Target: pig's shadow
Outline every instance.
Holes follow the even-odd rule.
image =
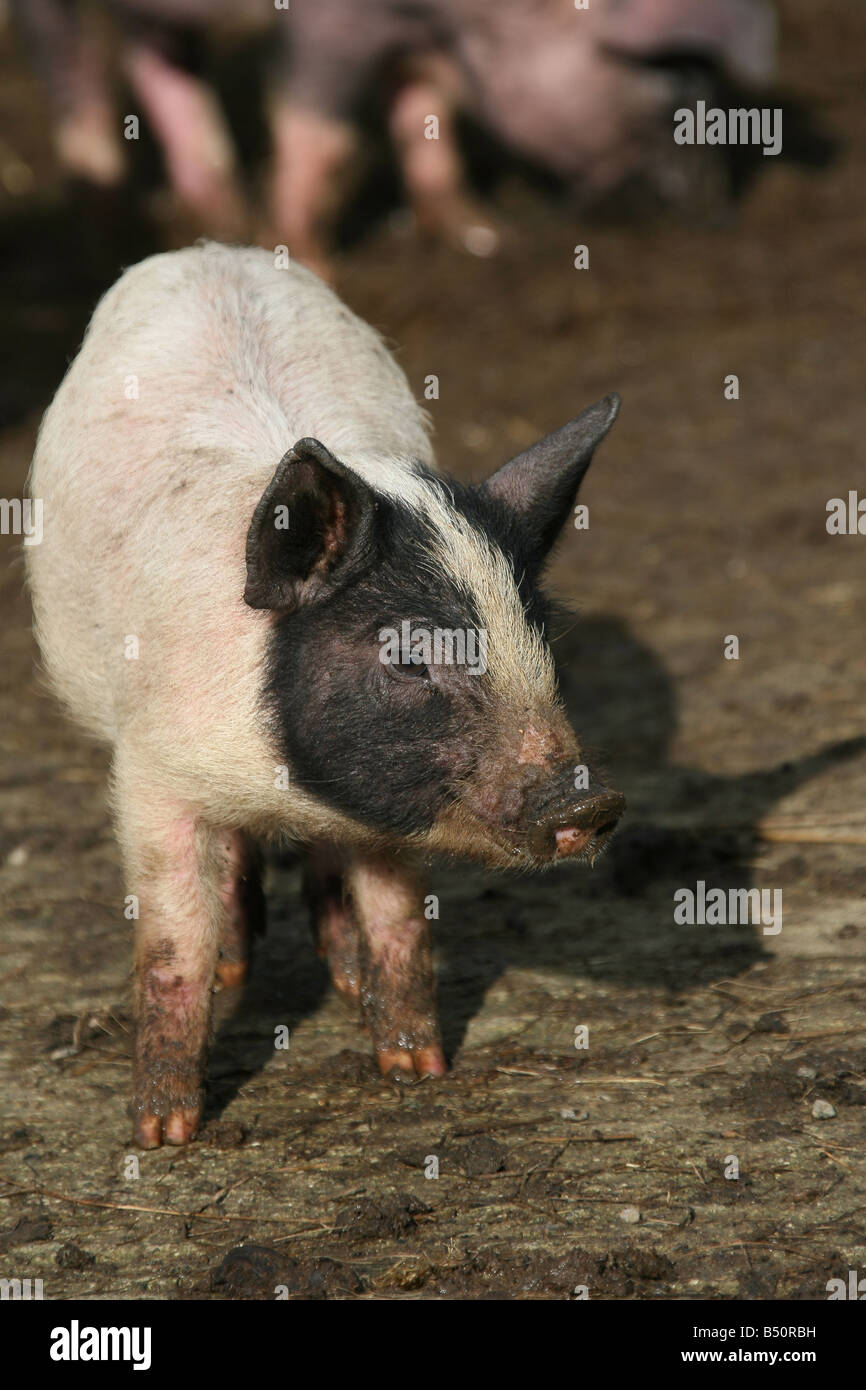
[[[676,991],[736,974],[766,955],[761,925],[679,926],[673,921],[674,891],[704,880],[708,887],[749,889],[757,881],[752,868],[758,839],[757,828],[776,802],[816,775],[866,750],[866,737],[829,744],[818,753],[740,776],[724,776],[671,763],[668,753],[677,722],[675,689],[659,659],[615,617],[598,617],[581,622],[556,645],[562,686],[572,725],[601,748],[610,783],[627,794],[628,811],[605,857],[593,871],[566,868],[543,875],[476,882],[480,892],[468,941],[461,921],[443,904],[440,1003],[447,1052],[456,1051],[485,994],[506,965]],[[784,882],[801,877],[809,867],[793,845]],[[455,896],[465,911],[466,893],[456,888]],[[763,878],[760,887],[782,885]]]
[[[703,879],[709,887],[748,888],[755,882],[751,866],[757,826],[775,802],[821,771],[866,749],[866,737],[830,745],[819,753],[757,772],[727,778],[669,762],[669,747],[676,725],[676,698],[671,680],[653,652],[635,639],[617,617],[597,617],[583,621],[556,644],[564,695],[574,727],[603,749],[611,784],[624,791],[630,807],[606,857],[594,870],[566,867],[549,874],[524,876],[494,875],[460,865],[440,864],[433,871],[431,887],[441,901],[435,936],[439,966],[439,1002],[446,1052],[453,1059],[490,986],[509,968],[550,972],[579,981],[606,979],[630,986],[679,990],[743,971],[765,954],[760,925],[682,927],[673,922],[673,892]],[[219,1111],[242,1082],[256,1074],[273,1054],[275,1026],[286,1023],[290,1028],[317,1011],[330,985],[316,957],[299,895],[299,867],[286,862],[275,866],[268,905],[272,926],[260,946],[246,991],[218,1037],[211,1065],[211,1108]],[[803,859],[792,850],[790,879],[806,869]],[[359,1031],[356,1047],[365,1052],[370,1044]]]

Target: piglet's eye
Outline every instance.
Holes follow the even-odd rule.
[[[387,668],[394,677],[401,680],[429,680],[429,670],[426,664],[419,659],[410,658],[405,661],[389,661]]]

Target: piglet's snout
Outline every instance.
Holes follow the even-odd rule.
[[[553,765],[530,764],[513,768],[511,777],[499,776],[498,780],[469,787],[465,796],[470,807],[487,825],[514,838],[535,860],[547,862],[573,857],[592,859],[605,843],[624,812],[626,803],[623,795],[602,785],[590,772],[588,788],[575,790],[573,760]]]
[[[590,856],[601,847],[616,826],[625,809],[625,798],[621,793],[607,789],[602,789],[584,799],[557,818],[554,823],[543,828],[546,836],[553,835],[553,853],[557,860],[583,853]]]

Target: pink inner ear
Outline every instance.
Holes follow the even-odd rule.
[[[334,490],[330,499],[330,515],[323,534],[323,545],[320,566],[326,569],[340,557],[346,548],[348,520],[345,500]]]

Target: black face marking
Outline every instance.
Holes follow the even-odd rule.
[[[382,628],[399,628],[403,620],[433,629],[477,629],[481,621],[471,596],[454,578],[437,569],[429,551],[429,526],[414,510],[391,499],[378,497],[376,533],[367,568],[350,583],[277,619],[271,643],[266,693],[280,745],[300,785],[323,802],[377,829],[403,834],[424,831],[457,795],[459,784],[469,778],[490,741],[486,678],[460,667],[437,665],[424,674],[388,671],[380,659]],[[522,548],[518,522],[499,504],[438,474],[430,477],[449,502],[512,557],[528,619],[541,634],[548,616],[545,601],[529,580],[530,566]]]

